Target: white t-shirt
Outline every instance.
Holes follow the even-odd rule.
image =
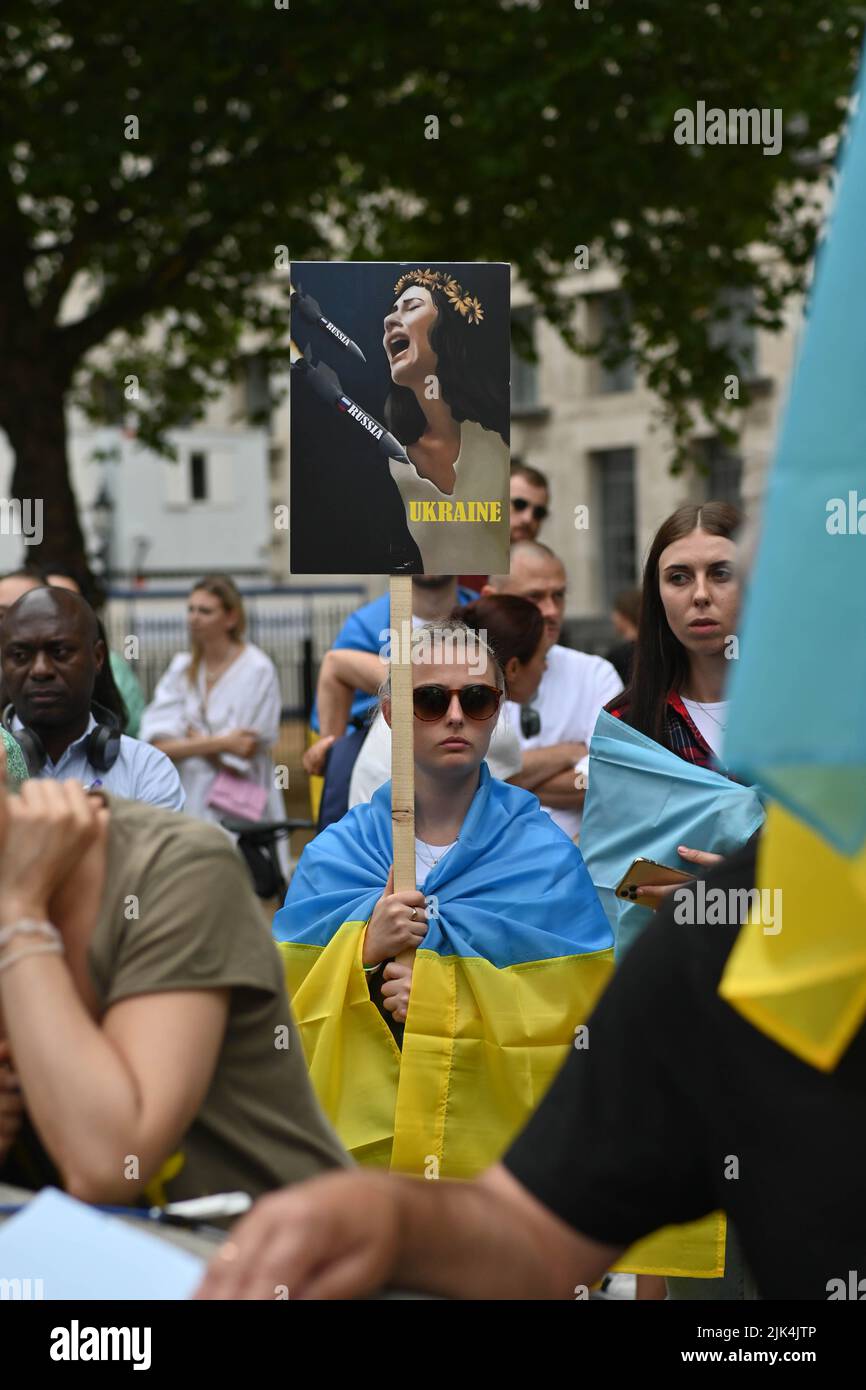
[[[415,840],[416,882],[419,891],[423,891],[423,885],[427,876],[435,866],[430,860],[438,860],[457,843],[456,839],[447,845],[441,846],[434,845],[419,840],[416,835]]]
[[[501,436],[473,421],[465,420],[460,426],[461,438],[459,455],[454,465],[455,481],[453,492],[445,494],[430,480],[421,476],[412,463],[406,464],[392,458],[388,461],[391,475],[399,490],[406,509],[407,526],[420,551],[424,572],[428,574],[454,574],[466,570],[467,555],[472,555],[473,572],[480,574],[501,573],[508,569],[509,505],[509,451]],[[498,520],[470,520],[470,506],[479,502],[498,506]],[[463,519],[426,521],[422,519],[424,502],[434,504],[437,517],[442,503],[446,513]]]
[[[697,728],[717,758],[721,760],[721,755],[725,729],[727,724],[729,701],[725,700],[717,702],[698,702],[681,697],[684,705]]]
[[[376,716],[356,761],[351,775],[349,791],[349,808],[371,799],[375,791],[391,778],[391,731],[379,710]],[[521,753],[519,737],[516,731],[519,726],[519,713],[517,721],[500,714],[493,732],[486,759],[491,776],[505,781],[521,769]]]
[[[545,669],[537,693],[528,704],[539,712],[541,727],[538,734],[528,738],[519,735],[521,748],[526,750],[546,747],[565,742],[582,742],[588,746],[599,714],[605,704],[622,691],[622,682],[614,667],[604,658],[554,644],[547,654]],[[554,821],[572,838],[579,832],[581,821],[580,811],[544,807]],[[520,730],[520,706],[510,701],[506,707],[515,730]]]

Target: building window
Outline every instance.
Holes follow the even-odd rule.
[[[615,363],[603,361],[603,353],[612,351],[629,340],[630,315],[627,297],[620,292],[614,291],[589,297],[590,341],[595,345],[599,345],[601,354],[594,359],[593,390],[595,394],[610,394],[634,391],[636,379],[634,360],[631,355]]]
[[[743,458],[729,449],[717,438],[698,441],[696,445],[699,471],[703,481],[704,500],[728,502],[738,508],[742,507],[742,484]]]
[[[715,348],[726,348],[734,362],[737,375],[745,382],[754,381],[757,377],[757,334],[755,326],[747,321],[754,311],[755,299],[753,288],[728,288],[719,295],[716,311],[708,329],[709,344]]]
[[[120,425],[124,424],[125,406],[125,399],[123,389],[118,381],[101,378],[97,378],[93,384],[94,401],[96,410],[101,421],[111,425]]]
[[[244,411],[249,423],[255,426],[268,425],[273,405],[271,393],[267,359],[259,354],[252,354],[244,359]]]
[[[528,356],[526,344],[535,350],[535,309],[531,306],[515,308],[512,312],[512,323],[518,325],[518,334],[512,333],[511,356],[511,413],[515,415],[539,411],[538,364]]]
[[[206,501],[208,496],[207,481],[207,459],[205,454],[201,452],[193,452],[190,456],[190,500],[195,501]]]
[[[631,447],[592,452],[591,456],[600,516],[601,567],[604,604],[609,610],[617,593],[623,589],[632,587],[637,583],[635,500],[635,451]]]
[[[179,459],[162,459],[164,505],[172,509],[189,507],[205,503],[211,508],[224,508],[234,506],[238,498],[235,476],[240,464],[234,446],[226,446],[218,440],[214,442],[199,440],[196,448],[181,448]]]

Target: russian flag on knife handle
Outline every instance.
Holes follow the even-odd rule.
[[[323,364],[313,366],[307,359],[303,358],[292,364],[292,371],[301,376],[314,392],[325,404],[334,407],[349,420],[368,434],[386,458],[395,458],[407,465],[411,462],[402,445],[379,421],[367,413],[351,398],[344,393],[335,373]]]
[[[366,358],[357,344],[323,314],[321,307],[315,299],[298,289],[292,292],[290,302],[291,308],[297,311],[309,322],[317,325],[325,331],[342,347],[366,364]]]

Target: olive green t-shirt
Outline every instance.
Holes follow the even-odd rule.
[[[351,1163],[318,1104],[308,1076],[303,1048],[290,1012],[279,958],[244,864],[232,841],[219,827],[143,803],[106,796],[110,812],[107,865],[102,907],[89,949],[89,965],[102,1013],[129,996],[175,990],[230,988],[227,1025],[208,1092],[193,1123],[177,1145],[183,1164],[173,1155],[163,1171],[180,1168],[148,1190],[156,1200],[174,1200],[232,1190],[244,1190],[253,1196]]]

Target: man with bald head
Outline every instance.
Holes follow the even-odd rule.
[[[116,718],[94,704],[94,683],[108,656],[92,608],[81,596],[64,589],[38,587],[20,597],[7,611],[0,626],[0,657],[5,691],[11,703],[3,713],[3,723],[22,743],[32,777],[79,780],[86,786],[98,785],[117,795],[179,811],[183,809],[184,795],[176,767],[163,753],[148,744],[121,734]],[[107,749],[107,728],[110,724],[113,736]]]
[[[0,621],[11,606],[26,593],[43,585],[44,581],[40,577],[25,569],[10,572],[0,577]]]
[[[575,789],[576,772],[586,772],[588,745],[599,713],[607,702],[622,691],[622,683],[614,667],[603,658],[561,646],[559,640],[565,608],[566,576],[562,563],[546,544],[526,539],[511,545],[511,572],[504,576],[492,576],[481,592],[514,594],[536,603],[544,619],[547,648],[546,666],[538,691],[527,710],[511,702],[506,706],[513,725],[520,730],[523,759],[522,770],[510,780],[534,792],[556,823],[573,839],[579,832],[585,791]]]

